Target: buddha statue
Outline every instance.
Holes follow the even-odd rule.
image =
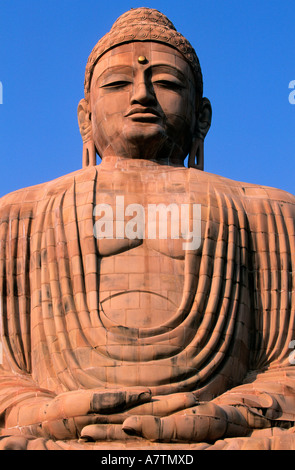
[[[86,66],[85,95],[78,105],[78,120],[83,142],[83,169],[52,181],[8,194],[0,200],[0,287],[2,363],[0,367],[0,449],[100,449],[104,448],[165,449],[176,443],[178,449],[274,449],[295,448],[295,370],[293,356],[295,304],[294,274],[295,254],[295,197],[281,190],[234,181],[204,171],[204,140],[211,124],[211,104],[203,95],[202,73],[195,50],[162,13],[149,8],[137,8],[124,13],[93,49]],[[155,206],[157,210],[153,223],[167,222],[166,237],[139,223]],[[172,223],[175,208],[185,208],[181,236],[175,234],[179,213]],[[183,165],[188,155],[188,167]]]

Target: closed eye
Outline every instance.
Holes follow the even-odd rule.
[[[126,86],[130,84],[130,82],[129,81],[117,80],[118,81],[113,81],[105,83],[100,86],[102,88],[121,88]]]
[[[174,90],[178,90],[183,88],[184,86],[179,82],[167,80],[156,80],[155,82],[154,80],[154,85],[157,85],[161,87]]]

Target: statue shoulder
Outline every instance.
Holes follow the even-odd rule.
[[[23,206],[28,206],[27,197],[30,192],[31,188],[23,188],[7,194],[0,198],[0,223],[6,219],[11,217],[11,214],[19,212],[20,208]]]
[[[235,194],[239,194],[241,198],[266,199],[275,202],[295,204],[295,195],[284,190],[267,186],[248,183],[230,179],[223,176],[218,175],[206,172],[202,172],[197,170],[192,170],[192,178],[200,182],[208,182],[210,186],[216,189],[220,192]]]
[[[246,198],[252,199],[257,201],[258,200],[266,200],[273,204],[277,203],[282,206],[286,205],[295,208],[295,196],[287,191],[280,189],[266,186],[250,185],[243,184],[242,188]]]
[[[241,188],[242,188],[244,206],[248,215],[252,214],[267,213],[270,211],[274,214],[278,214],[283,216],[283,218],[288,218],[295,221],[295,196],[287,191],[281,189],[265,186],[242,184]]]
[[[212,196],[217,193],[228,196],[241,203],[248,215],[253,214],[260,213],[265,210],[265,204],[270,204],[274,213],[281,212],[283,216],[295,220],[295,196],[284,190],[263,185],[259,185],[233,180],[222,176],[196,170],[190,168],[190,175],[191,187],[200,192],[200,187],[205,191],[209,191]]]
[[[71,180],[70,175],[66,175],[66,176],[50,181],[14,191],[0,198],[0,222],[6,219],[13,217],[17,214],[29,212],[33,214],[35,208],[38,203],[51,194],[57,193],[69,186]]]
[[[17,213],[29,210],[34,211],[35,206],[41,201],[49,197],[60,194],[68,189],[84,170],[79,170],[77,171],[60,177],[54,180],[14,191],[0,198],[0,218],[1,220],[10,214],[18,212]]]
[[[295,204],[295,195],[284,190],[268,187],[264,187],[265,190],[270,200],[276,201],[279,202],[285,202],[293,204]]]

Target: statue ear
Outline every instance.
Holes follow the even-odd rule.
[[[206,98],[202,98],[202,99],[197,120],[195,136],[194,136],[189,156],[188,165],[190,167],[198,169],[204,171],[204,140],[209,130],[211,125],[212,115],[212,109],[210,101]]]
[[[88,103],[84,98],[79,102],[78,109],[78,119],[79,127],[83,142],[83,168],[90,166],[96,166],[96,152],[92,134],[91,114]]]

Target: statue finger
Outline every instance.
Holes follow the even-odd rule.
[[[147,402],[151,400],[151,391],[146,388],[137,388],[128,390],[110,390],[95,392],[92,397],[90,405],[90,412],[95,413],[117,413],[127,408],[131,408],[135,405],[140,404]]]
[[[127,435],[134,436],[140,436],[148,440],[153,441],[162,441],[171,440],[173,436],[173,429],[170,429],[171,432],[169,432],[169,424],[174,425],[173,418],[163,418],[152,416],[133,416],[126,419],[123,424],[122,428]],[[163,424],[165,419],[166,421],[165,431]]]
[[[28,443],[28,439],[22,436],[5,436],[1,438],[0,439],[0,450],[26,450],[27,448]]]
[[[35,435],[45,438],[62,440],[67,439],[72,439],[78,437],[78,431],[75,422],[74,418],[63,418],[65,419],[51,420],[45,421],[40,425],[37,434],[35,431]]]
[[[79,435],[84,427],[91,425],[95,425],[118,424],[122,425],[123,423],[130,414],[126,411],[121,413],[107,414],[100,414],[94,413],[84,416],[80,416],[73,418],[76,427]]]
[[[141,436],[151,441],[172,442],[209,442],[218,439],[225,433],[226,427],[226,421],[217,420],[211,416],[190,414],[188,415],[173,415],[163,418],[148,416],[136,416],[127,418],[122,427],[127,434]]]
[[[123,441],[127,440],[134,439],[134,436],[130,436],[123,431],[122,425],[114,424],[109,425],[107,424],[95,424],[89,425],[84,427],[81,432],[81,438],[84,440],[93,442],[94,441]]]
[[[179,411],[187,409],[196,406],[198,402],[197,398],[191,393],[178,393],[173,395],[161,396],[157,396],[153,397],[151,401],[142,405],[137,406],[128,411],[130,415],[149,415],[163,417],[170,415]]]
[[[110,389],[102,390],[98,389],[92,390],[82,390],[71,392],[67,392],[59,395],[43,406],[39,416],[41,421],[51,421],[59,419],[65,419],[78,416],[85,416],[90,413],[98,413],[107,414],[120,412],[126,408],[131,407],[135,404],[143,403],[151,399],[151,391],[147,388],[135,388],[131,390],[127,389]]]

